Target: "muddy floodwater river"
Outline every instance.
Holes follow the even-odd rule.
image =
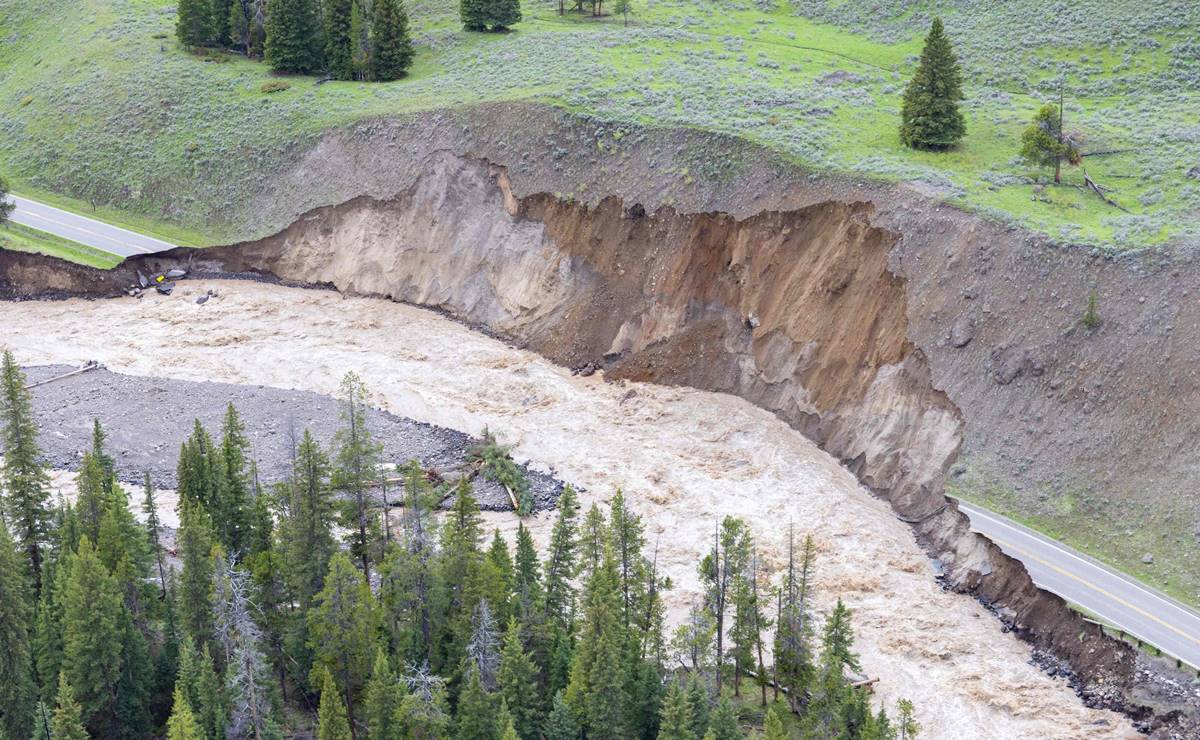
[[[696,564],[709,545],[715,520],[728,514],[742,517],[751,525],[771,575],[777,575],[784,559],[788,526],[813,535],[817,544],[818,611],[823,615],[839,595],[851,606],[863,668],[879,680],[874,696],[891,710],[900,696],[914,700],[925,738],[1109,738],[1138,736],[1121,715],[1084,707],[1063,679],[1052,678],[1030,663],[1031,647],[1001,630],[999,621],[969,597],[943,592],[909,529],[832,458],[772,415],[732,396],[642,384],[608,383],[599,375],[584,378],[433,313],[383,300],[249,282],[196,280],[181,283],[173,296],[0,304],[0,344],[13,350],[22,364],[100,362],[117,371],[141,375],[266,385],[334,394],[343,373],[354,369],[367,382],[380,406],[396,414],[473,433],[487,426],[514,447],[514,455],[585,489],[582,503],[607,502],[619,487],[644,518],[649,542],[659,542],[658,562],[675,584],[666,598],[675,624],[699,596]],[[543,514],[531,522],[536,538],[545,543],[554,513]],[[488,521],[511,535],[517,523],[513,515],[492,514]],[[194,299],[211,288],[218,296],[199,306]]]

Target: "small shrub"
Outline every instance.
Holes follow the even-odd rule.
[[[19,101],[19,107],[25,107],[32,103],[34,98],[28,95],[24,97]]]
[[[269,80],[271,81],[264,82],[260,88],[261,92],[268,94],[288,90],[291,86],[290,82],[286,80]]]
[[[1099,326],[1100,320],[1097,309],[1097,297],[1094,290],[1089,294],[1088,305],[1082,319],[1082,323],[1085,328],[1089,330],[1093,330]]]

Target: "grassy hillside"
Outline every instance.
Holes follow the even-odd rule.
[[[296,77],[285,92],[262,93],[267,67],[232,55],[195,56],[180,49],[173,38],[174,0],[0,0],[0,167],[20,189],[49,191],[122,208],[219,241],[224,235],[220,209],[239,200],[290,150],[326,129],[369,117],[496,100],[536,99],[616,120],[691,126],[746,136],[810,167],[913,182],[922,190],[1062,239],[1125,249],[1200,238],[1200,181],[1186,174],[1199,160],[1200,7],[1188,0],[1081,0],[1073,4],[1026,0],[879,0],[864,4],[841,0],[729,1],[636,0],[628,29],[616,18],[557,17],[546,0],[525,3],[525,21],[507,35],[468,34],[459,30],[454,0],[410,2],[419,52],[410,78],[389,84],[327,83]],[[900,98],[933,13],[941,14],[965,64],[969,134],[961,149],[942,155],[908,151],[899,145],[896,127]],[[1087,173],[1109,187],[1128,214],[1073,186],[1083,180],[1080,168],[1068,170],[1069,185],[1034,196],[1034,172],[1015,158],[1020,131],[1039,104],[1055,97],[1059,73],[1067,78],[1067,126],[1087,133],[1087,150],[1122,150],[1121,154],[1085,159]]]

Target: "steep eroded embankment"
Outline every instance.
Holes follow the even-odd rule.
[[[775,413],[839,458],[914,527],[919,540],[944,568],[949,584],[981,597],[1036,644],[1065,657],[1086,680],[1089,696],[1113,702],[1113,689],[1133,680],[1131,651],[1103,637],[1057,598],[1035,588],[1022,567],[970,530],[965,519],[942,495],[942,477],[961,443],[961,421],[953,405],[932,384],[923,355],[908,342],[906,285],[888,269],[894,234],[872,225],[870,203],[829,201],[786,211],[767,211],[741,219],[720,213],[680,213],[666,206],[647,214],[642,206],[608,197],[593,208],[546,194],[514,196],[504,169],[441,151],[429,157],[413,185],[389,201],[363,197],[308,213],[278,235],[260,241],[186,255],[194,268],[227,271],[260,270],[291,281],[332,284],[344,292],[382,296],[443,310],[460,319],[510,338],[566,366],[602,366],[610,376],[733,393]],[[82,268],[58,272],[9,255],[6,270],[11,283],[55,290],[109,292],[127,282],[140,262],[98,279]]]

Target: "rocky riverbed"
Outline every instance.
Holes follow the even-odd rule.
[[[61,378],[79,367],[68,365],[40,365],[25,368],[47,462],[56,470],[77,470],[91,439],[93,419],[99,419],[107,435],[107,447],[122,482],[139,487],[148,472],[157,489],[175,489],[178,451],[198,420],[216,437],[228,404],[233,404],[241,416],[262,483],[267,484],[284,479],[290,467],[292,451],[306,429],[327,450],[341,422],[339,401],[328,395],[301,390],[123,374],[100,368]],[[367,428],[383,447],[382,460],[395,465],[413,460],[449,481],[468,474],[482,509],[509,512],[513,507],[501,485],[477,473],[470,464],[470,451],[481,442],[480,438],[448,428],[413,420],[375,408],[368,411]],[[552,507],[563,486],[552,474],[525,468],[537,510]]]

